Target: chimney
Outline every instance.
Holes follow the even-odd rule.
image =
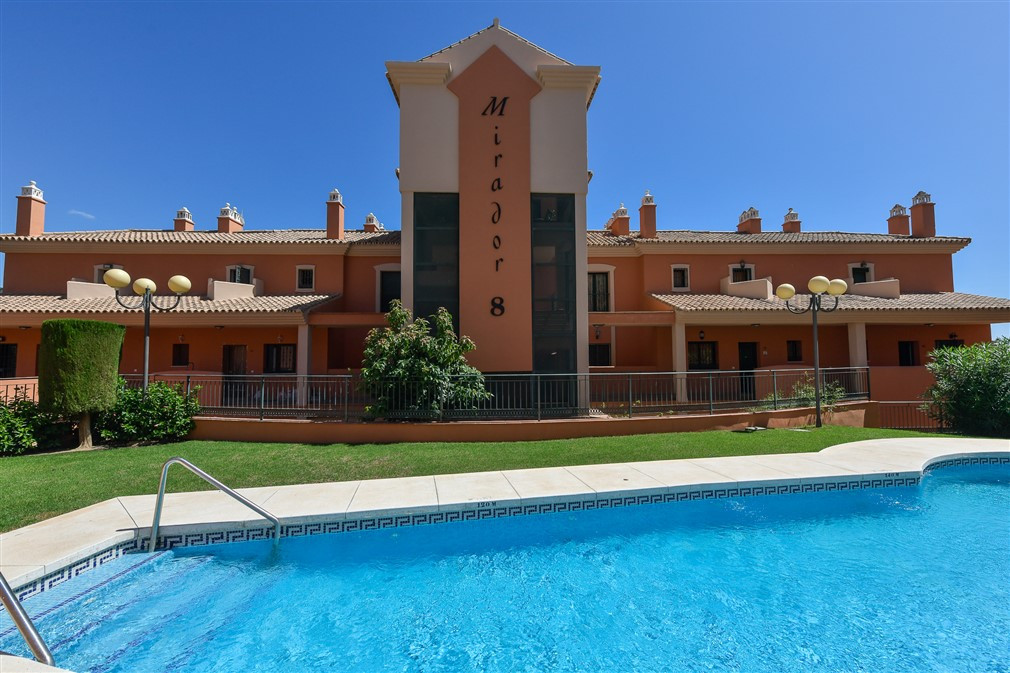
[[[333,239],[343,240],[345,227],[345,210],[342,200],[342,194],[335,188],[330,192],[326,207],[326,238]]]
[[[195,224],[190,211],[184,206],[178,211],[174,220],[174,230],[178,232],[183,231],[194,231]]]
[[[653,197],[647,189],[641,203],[639,211],[640,219],[640,238],[656,238],[657,234],[656,223],[656,205]]]
[[[218,218],[218,233],[234,233],[242,231],[244,226],[244,218],[235,207],[231,207],[230,203],[226,203],[225,207],[221,208]]]
[[[622,202],[617,210],[616,210],[607,224],[607,229],[610,235],[617,236],[625,236],[629,234],[630,230],[630,219],[628,212]]]
[[[782,226],[782,231],[785,233],[801,233],[801,221],[798,214],[790,207],[784,217],[784,220]]]
[[[45,203],[42,190],[38,188],[35,181],[30,181],[29,185],[22,187],[18,199],[15,234],[19,236],[37,236],[44,233]]]
[[[384,231],[384,226],[379,222],[374,213],[369,213],[366,217],[364,225],[364,232],[369,233],[376,233],[374,232]]]
[[[895,204],[890,211],[890,216],[887,221],[888,227],[888,234],[909,236],[909,217],[907,209],[903,206],[899,204]]]
[[[747,210],[743,211],[739,217],[737,232],[744,233],[752,234],[761,233],[761,220],[758,210],[752,206]]]
[[[931,200],[931,196],[923,191],[920,191],[913,197],[911,209],[911,237],[932,237],[936,236],[934,208],[934,204]]]

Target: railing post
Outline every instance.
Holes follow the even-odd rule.
[[[866,388],[866,400],[872,400],[870,384],[870,368],[866,367],[863,371],[865,372],[866,382],[865,388]]]
[[[773,388],[773,411],[778,409],[777,401],[778,403],[777,378],[777,372],[774,370],[772,370]]]
[[[186,378],[186,393],[187,399],[191,394],[191,375],[187,375]]]
[[[343,381],[343,418],[345,423],[348,422],[349,416],[349,378],[345,378]]]
[[[631,408],[634,404],[634,394],[631,389],[631,376],[632,375],[628,374],[628,418],[632,417],[631,416]]]
[[[261,376],[260,389],[259,421],[264,419],[265,401],[265,376]]]
[[[713,374],[709,371],[708,378],[708,388],[709,396],[708,394],[709,404],[709,414],[712,415],[714,414],[714,405]]]
[[[536,375],[535,389],[535,393],[537,409],[537,419],[539,422],[542,418],[541,401],[541,378],[539,374]]]

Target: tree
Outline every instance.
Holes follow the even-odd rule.
[[[933,361],[925,365],[937,381],[926,392],[927,398],[932,401],[932,415],[959,432],[987,436],[1010,437],[1010,338],[1004,337],[992,342],[982,342],[968,346],[939,348],[929,354]]]
[[[91,413],[111,409],[116,401],[119,358],[125,332],[124,326],[105,322],[67,319],[46,321],[42,324],[39,354],[39,398],[42,409],[78,421],[79,448],[91,447]]]
[[[388,327],[372,329],[366,338],[361,376],[365,390],[375,401],[366,411],[375,416],[432,417],[447,408],[474,408],[479,401],[490,399],[491,395],[485,388],[482,372],[466,363],[465,355],[476,348],[474,342],[466,336],[457,337],[453,328],[452,315],[444,308],[439,308],[430,323],[423,318],[414,319],[399,301],[394,301],[386,317]]]

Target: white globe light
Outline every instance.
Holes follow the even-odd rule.
[[[815,294],[821,294],[827,291],[830,282],[828,278],[824,276],[815,276],[808,281],[808,289]]]
[[[192,287],[191,282],[188,278],[182,275],[175,275],[170,278],[167,283],[170,290],[174,293],[179,294],[183,294],[189,291]]]
[[[796,291],[793,285],[787,283],[779,285],[775,292],[776,296],[784,300],[788,300],[795,296]]]
[[[834,279],[830,281],[827,290],[828,294],[835,296],[842,295],[847,291],[847,282],[841,279]]]
[[[106,271],[103,275],[103,280],[105,284],[113,288],[118,289],[124,288],[130,285],[131,281],[131,277],[125,270],[114,268]]]
[[[145,278],[140,278],[133,283],[133,290],[138,295],[143,295],[147,289],[153,294],[156,292],[156,284],[152,280]]]

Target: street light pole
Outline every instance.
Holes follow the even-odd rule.
[[[847,283],[840,279],[829,280],[823,276],[815,276],[808,281],[809,299],[806,307],[795,306],[789,303],[796,294],[795,288],[789,284],[782,284],[776,290],[776,295],[786,302],[786,307],[790,312],[798,315],[808,312],[812,315],[815,401],[816,417],[816,427],[822,427],[821,397],[821,382],[819,356],[818,313],[822,311],[831,312],[837,309],[839,302],[838,297],[847,291]],[[822,300],[826,295],[834,298],[834,303],[829,307],[822,304]]]
[[[133,290],[138,296],[139,301],[125,301],[116,291],[115,300],[123,307],[131,310],[142,309],[144,313],[143,389],[146,394],[149,381],[150,323],[151,308],[166,312],[175,309],[181,301],[181,296],[190,290],[191,282],[185,276],[177,275],[171,277],[168,282],[169,289],[175,294],[174,300],[171,304],[159,305],[155,300],[156,285],[151,279],[141,278],[133,283]],[[129,286],[131,279],[128,273],[121,269],[109,269],[103,276],[104,283],[117,290]]]

